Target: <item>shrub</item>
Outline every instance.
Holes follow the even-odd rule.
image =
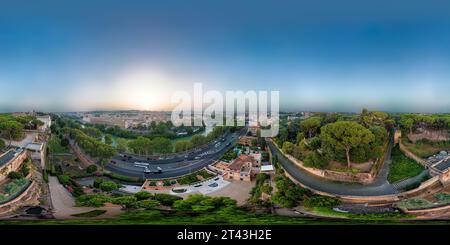
[[[138,208],[151,209],[161,204],[156,200],[152,200],[148,199],[146,200],[141,200],[135,203],[135,206]]]
[[[96,172],[98,169],[96,165],[92,164],[93,165],[88,166],[86,170],[86,172],[90,174]]]
[[[171,181],[169,180],[164,180],[163,182],[163,186],[171,186]]]
[[[257,174],[256,175],[256,180],[258,183],[262,183],[263,182],[269,178],[269,175],[264,173],[259,173]]]
[[[119,188],[120,186],[114,182],[110,181],[103,181],[100,185],[100,189],[107,192],[115,190]]]
[[[69,184],[70,178],[68,175],[58,175],[57,177],[59,182],[61,183],[59,184],[65,185]]]
[[[311,208],[314,207],[325,207],[330,208],[341,204],[341,201],[335,198],[331,197],[318,195],[315,195],[311,197],[304,201],[304,205]]]
[[[112,199],[111,202],[114,204],[123,206],[125,208],[131,208],[135,207],[136,201],[137,201],[136,197],[132,196],[123,196],[121,197],[117,197]]]
[[[134,195],[138,201],[150,199],[153,197],[152,193],[144,191],[141,191],[134,194]]]
[[[13,171],[9,173],[8,176],[10,179],[20,179],[24,177],[22,173]]]
[[[100,188],[100,184],[103,183],[104,180],[101,178],[96,178],[93,183],[93,187],[98,188]]]
[[[28,164],[26,163],[25,163],[22,165],[21,172],[24,177],[28,176],[29,172],[30,174],[30,169]]]
[[[48,177],[48,173],[46,169],[44,169],[43,172],[43,179],[47,184],[49,182]]]
[[[160,202],[162,205],[167,206],[172,206],[174,202],[178,200],[180,200],[184,199],[178,196],[162,193],[157,193],[154,195],[154,199]]]
[[[93,194],[91,195],[82,195],[76,198],[76,202],[77,206],[97,207],[100,207],[104,205],[105,203],[110,201],[110,199],[108,196],[101,194]]]

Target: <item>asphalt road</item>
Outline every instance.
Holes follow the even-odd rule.
[[[286,158],[282,154],[273,143],[268,141],[268,145],[273,155],[278,157],[279,162],[286,171],[297,180],[304,185],[316,190],[339,195],[371,196],[385,195],[397,193],[398,191],[387,180],[388,171],[391,160],[391,153],[393,142],[391,141],[383,166],[379,174],[373,183],[365,185],[354,183],[334,182],[310,174],[294,165],[291,161]]]
[[[113,158],[114,163],[109,163],[106,167],[107,170],[122,175],[136,177],[143,177],[149,179],[171,178],[191,173],[201,169],[211,164],[218,159],[229,149],[230,149],[244,131],[239,132],[229,133],[224,136],[224,141],[217,141],[221,144],[215,148],[215,143],[208,144],[207,146],[186,158],[184,154],[180,154],[180,155],[171,159],[155,160],[149,160],[141,158],[136,158],[134,157],[130,159],[118,155]],[[152,171],[156,171],[158,166],[162,169],[162,173],[158,173],[144,174],[144,168],[134,166],[134,162],[142,162],[149,163],[149,169]],[[201,156],[200,159],[194,159],[198,156]]]

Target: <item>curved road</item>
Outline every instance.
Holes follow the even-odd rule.
[[[380,172],[373,183],[365,185],[355,183],[333,182],[320,177],[314,176],[299,168],[284,156],[274,144],[273,142],[269,141],[267,142],[272,154],[277,156],[279,162],[285,170],[293,177],[301,183],[315,190],[340,195],[367,196],[375,196],[393,194],[398,193],[394,186],[387,181],[387,178],[389,167],[391,160],[391,153],[393,145],[393,141],[392,138],[388,150],[386,153],[385,161]]]
[[[232,147],[234,142],[244,133],[244,130],[240,132],[230,133],[224,136],[224,141],[220,141],[220,144],[216,148],[214,144],[210,144],[208,147],[197,152],[197,156],[201,155],[200,159],[195,159],[194,155],[184,159],[184,155],[179,159],[180,157],[173,159],[155,160],[151,161],[138,158],[127,159],[116,155],[113,159],[113,163],[109,163],[106,167],[106,169],[112,172],[127,176],[138,177],[143,177],[149,179],[156,179],[176,177],[194,172],[203,168],[211,164],[222,156],[228,149]],[[158,166],[162,169],[162,173],[143,174],[143,168],[134,166],[134,162],[142,162],[149,163],[149,170],[155,171]]]

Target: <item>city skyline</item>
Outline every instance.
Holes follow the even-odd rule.
[[[38,4],[2,3],[0,25],[0,82],[2,86],[0,93],[0,112],[31,110],[54,111],[126,110],[169,110],[176,105],[170,104],[170,97],[177,90],[192,91],[193,83],[202,82],[206,90],[257,90],[280,91],[280,111],[343,111],[356,112],[364,108],[394,112],[450,112],[450,98],[445,94],[449,89],[450,16],[446,10],[449,4],[438,1],[425,5],[417,1],[400,2],[376,1],[371,4],[348,1],[323,5],[319,3],[291,2],[281,5],[271,2],[254,2],[240,3],[238,7],[230,2],[210,3],[206,1],[180,2],[169,4],[158,2],[131,4],[124,7],[115,1],[79,2],[61,5],[49,0]]]

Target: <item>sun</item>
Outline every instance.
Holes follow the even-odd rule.
[[[117,83],[116,96],[118,96],[117,100],[126,107],[142,110],[160,110],[167,104],[168,78],[161,73],[153,71],[140,70],[136,71],[128,72],[121,76]]]

